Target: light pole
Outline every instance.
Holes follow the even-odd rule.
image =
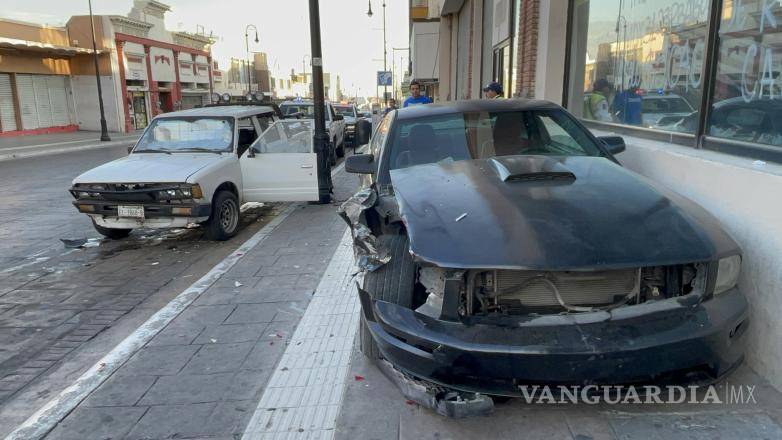
[[[329,162],[329,139],[325,125],[325,101],[324,94],[320,27],[319,6],[318,0],[309,0],[309,12],[310,20],[312,79],[314,115],[314,134],[313,138],[314,148],[317,155],[317,170],[319,199],[320,203],[329,203],[332,186]]]
[[[383,61],[383,71],[386,72],[387,70],[387,54],[386,31],[386,5],[385,0],[383,0],[382,4],[383,10],[383,52],[384,56]],[[387,87],[384,82],[384,104],[386,108],[388,106],[387,97]],[[368,7],[367,16],[371,18],[373,14],[371,6],[371,0],[368,0]]]
[[[245,29],[246,54],[247,61],[247,65],[246,69],[247,75],[248,93],[252,93],[251,87],[250,70],[249,47],[249,29],[253,29],[255,33],[255,43],[258,43],[259,41],[257,28],[252,24],[248,24]]]
[[[99,67],[97,50],[96,45],[95,33],[93,17],[91,5],[91,0],[88,0],[90,19],[92,37],[93,53],[98,96],[100,116],[101,134],[100,141],[112,141],[108,133],[102,97],[102,90],[99,73]]]
[[[409,54],[409,47],[400,48],[396,48],[392,47],[392,63],[396,64],[395,63],[395,55],[396,51],[408,51]],[[403,73],[403,69],[401,61],[403,60],[400,56],[400,67],[398,80],[399,80],[400,89],[401,89],[403,77],[404,77]],[[394,93],[396,99],[396,87],[394,87]],[[398,97],[401,99],[402,97],[403,96]]]

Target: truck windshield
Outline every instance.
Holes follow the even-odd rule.
[[[155,119],[142,137],[133,151],[134,153],[153,152],[165,152],[169,153],[202,151],[219,152],[231,152],[233,148],[234,123],[232,118],[190,118],[174,119],[174,118]]]
[[[314,105],[310,104],[304,104],[296,105],[284,104],[280,106],[281,112],[285,115],[290,115],[296,113],[302,113],[303,118],[314,118]]]
[[[355,107],[349,106],[342,106],[338,105],[334,107],[338,114],[348,117],[355,117],[356,115],[354,108]]]
[[[603,156],[602,152],[582,128],[560,110],[526,110],[522,111],[486,112],[471,112],[432,116],[399,121],[390,138],[389,169],[398,169],[421,164],[474,159],[483,159],[497,156],[520,155],[575,156]]]

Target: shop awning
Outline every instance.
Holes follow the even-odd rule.
[[[41,42],[1,37],[0,38],[0,49],[9,49],[32,52],[37,52],[61,56],[73,56],[81,54],[92,54],[94,50],[86,48],[67,46],[60,46]],[[102,53],[102,51],[98,51],[98,53]]]

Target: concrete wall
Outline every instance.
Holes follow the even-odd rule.
[[[14,20],[0,19],[0,37],[32,41],[42,42],[60,46],[69,46],[68,35],[65,28],[47,26],[30,23],[19,22]]]
[[[89,130],[100,131],[100,117],[97,94],[97,87],[96,80],[94,75],[75,75],[71,77],[73,96],[76,107],[77,124],[81,130]],[[119,118],[117,112],[118,108],[114,92],[115,86],[111,76],[101,76],[101,83],[103,95],[104,110],[108,128],[109,131],[116,132],[121,131],[119,124]]]
[[[782,166],[770,164],[755,164],[752,159],[738,157],[648,140],[624,136],[628,149],[617,157],[624,166],[665,185],[700,204],[718,218],[729,233],[736,239],[744,252],[739,286],[749,299],[751,311],[747,352],[747,363],[777,388],[782,390],[782,344],[779,339],[782,334],[782,305]]]

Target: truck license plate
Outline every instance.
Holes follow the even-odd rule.
[[[137,218],[142,219],[144,218],[144,210],[143,206],[122,206],[121,204],[118,208],[118,216],[121,217]]]

